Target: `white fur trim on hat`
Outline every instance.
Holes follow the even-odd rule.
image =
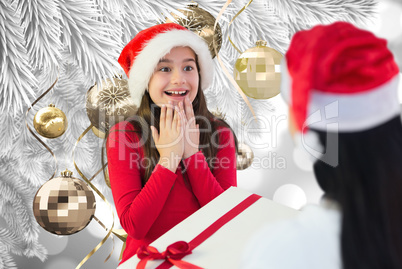
[[[212,83],[214,70],[212,57],[205,41],[191,31],[181,30],[169,30],[169,31],[161,33],[150,40],[144,47],[140,53],[136,58],[129,72],[128,84],[131,96],[135,104],[139,107],[143,95],[148,86],[149,81],[160,59],[170,52],[172,48],[182,46],[188,46],[194,51],[198,58],[198,64],[200,68],[201,84],[201,89],[204,90],[208,88]]]
[[[310,128],[325,131],[338,132],[348,132],[363,131],[380,125],[400,114],[400,106],[397,92],[399,81],[399,76],[398,75],[382,85],[367,92],[352,94],[339,94],[325,93],[315,90],[311,91],[310,101],[308,109],[308,117],[305,124]],[[315,113],[318,117],[312,117]]]
[[[400,114],[400,106],[398,96],[399,75],[396,75],[387,82],[369,91],[360,93],[350,94],[329,93],[314,89],[310,90],[310,99],[307,110],[307,118],[302,128],[306,127],[323,131],[340,132],[348,132],[363,131],[380,125]],[[292,80],[287,68],[285,56],[281,63],[281,94],[286,103],[291,104],[292,100],[291,94]]]

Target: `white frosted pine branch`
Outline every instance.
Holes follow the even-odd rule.
[[[137,0],[137,5],[138,5],[144,9],[146,18],[150,16],[154,19],[155,19],[160,23],[166,22],[165,21],[165,19],[168,18],[171,20],[173,20],[171,13],[177,14],[181,14],[180,13],[177,9],[181,9],[186,6],[185,4],[175,1],[158,0],[150,1],[145,1]]]
[[[0,111],[5,112],[10,112],[14,114],[23,109],[23,103],[30,105],[30,100],[29,96],[35,96],[34,88],[36,88],[36,80],[30,68],[27,52],[24,46],[25,44],[23,29],[20,24],[19,13],[16,9],[16,2],[11,3],[8,1],[0,1]]]
[[[12,169],[4,169],[5,164],[0,171],[0,193],[2,194],[0,198],[1,210],[1,214],[5,218],[10,229],[14,233],[24,242],[23,251],[26,256],[31,257],[35,256],[44,261],[46,258],[47,252],[38,242],[38,225],[33,215],[32,208],[33,197],[35,192],[34,190],[28,188],[27,184],[24,185],[25,178],[19,175],[13,174]]]
[[[123,5],[123,1],[107,0],[95,0],[96,6],[102,16],[97,17],[98,21],[102,22],[110,27],[109,32],[111,37],[121,49],[123,46],[122,39],[121,16],[121,9]]]
[[[4,244],[0,241],[0,268],[5,269],[18,269],[13,259],[7,250],[7,249]]]
[[[296,0],[271,0],[267,4],[274,9],[282,19],[292,21],[290,22],[306,25],[310,25],[320,23],[327,24],[338,20],[342,20],[354,22],[360,22],[367,19],[371,14],[372,16],[374,10],[376,1],[374,0],[346,0],[348,1],[340,0],[306,0],[302,1]]]
[[[378,1],[379,0],[345,0],[341,3],[344,9],[344,13],[341,19],[356,23],[357,25],[362,26],[366,25],[369,21],[373,19]]]
[[[67,113],[72,110],[75,110],[75,106],[79,104],[85,103],[85,95],[89,88],[92,83],[88,80],[83,71],[79,66],[75,64],[71,61],[66,60],[60,68],[60,77],[54,88],[54,95],[61,96],[69,105]]]
[[[272,48],[284,54],[289,44],[289,32],[286,23],[283,23],[281,19],[274,11],[270,10],[264,10],[264,6],[261,2],[257,1],[254,4],[254,2],[244,11],[249,19],[252,23],[250,29],[252,39],[253,37],[253,42],[252,47],[254,47],[257,40],[260,39],[267,41],[267,46]]]
[[[13,145],[15,138],[18,134],[20,130],[21,127],[22,129],[22,122],[18,120],[22,117],[22,112],[18,112],[16,117],[11,113],[3,113],[2,117],[0,117],[0,126],[3,126],[3,128],[0,128],[0,159],[9,155]]]
[[[142,30],[150,27],[156,24],[156,18],[150,18],[143,14],[142,13],[138,14],[140,10],[144,10],[140,7],[138,7],[138,3],[135,1],[125,1],[122,9],[121,10],[121,16],[122,40],[125,46],[138,32]]]
[[[160,23],[165,22],[165,19],[168,18],[173,21],[174,20],[171,13],[178,14],[182,14],[176,10],[184,7],[187,5],[173,1],[148,1],[134,0],[132,1],[124,1],[121,10],[121,25],[123,36],[123,43],[126,44],[140,31],[147,28]]]
[[[60,53],[62,46],[60,39],[60,12],[55,1],[51,0],[33,0],[29,1],[23,0],[18,0],[18,7],[21,11],[21,18],[25,31],[24,35],[25,37],[27,51],[30,58],[30,63],[33,69],[43,69],[48,72],[55,69],[61,56]]]
[[[0,228],[0,243],[3,244],[5,253],[6,252],[12,252],[18,255],[22,255],[24,251],[24,245],[25,245],[22,239],[14,233],[11,231],[4,228]],[[2,206],[6,206],[8,205],[4,205]]]
[[[62,41],[67,47],[73,58],[83,70],[85,74],[91,78],[93,82],[102,80],[102,78],[111,77],[116,73],[117,63],[117,59],[122,48],[120,44],[119,40],[113,40],[113,35],[110,34],[111,29],[109,25],[97,20],[102,15],[96,7],[93,1],[83,0],[78,1],[68,0],[58,2],[60,8],[63,26]]]

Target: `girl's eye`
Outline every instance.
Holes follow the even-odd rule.
[[[192,71],[193,69],[193,67],[191,66],[187,66],[183,69],[186,71]]]
[[[168,67],[163,67],[159,69],[160,71],[165,72],[169,72],[170,70],[170,68]]]

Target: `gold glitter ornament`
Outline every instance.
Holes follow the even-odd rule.
[[[273,97],[280,93],[280,84],[281,80],[280,65],[282,54],[275,50],[266,46],[267,42],[260,40],[256,42],[256,47],[250,48],[240,55],[235,64],[233,76],[235,80],[244,93],[248,96],[255,99],[268,99]]]
[[[134,115],[138,108],[134,104],[130,96],[127,79],[113,78],[113,83],[111,79],[102,80],[102,89],[96,84],[89,89],[86,95],[86,111],[90,121],[95,128],[102,132],[108,131],[113,125]]]
[[[55,107],[54,104],[50,104],[49,106],[41,109],[36,113],[33,120],[33,124],[36,131],[42,136],[48,138],[56,138],[62,135],[66,131],[67,127],[67,120],[66,116],[63,111]]]
[[[54,178],[43,184],[34,197],[33,206],[34,215],[39,225],[49,232],[59,235],[70,235],[78,232],[85,228],[93,218],[95,213],[96,203],[94,194],[88,187],[85,182],[73,177],[71,171],[66,170],[61,173],[61,177]]]
[[[238,147],[237,160],[237,170],[243,170],[249,167],[252,163],[254,158],[254,154],[250,147],[246,144],[243,143],[239,143]]]
[[[210,13],[203,9],[198,7],[198,3],[190,3],[186,8],[190,11],[178,9],[186,18],[182,18],[175,14],[171,14],[179,24],[191,31],[195,33],[202,38],[203,38],[208,45],[212,58],[216,56],[213,45],[214,35],[218,53],[222,45],[222,32],[219,23],[216,28],[216,33],[214,30],[215,19]],[[171,20],[167,19],[165,23],[171,23]]]

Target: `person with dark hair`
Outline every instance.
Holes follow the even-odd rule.
[[[320,25],[294,35],[284,61],[282,92],[289,105],[289,125],[291,133],[306,150],[316,157],[313,166],[316,179],[325,193],[320,205],[308,205],[293,219],[267,225],[251,240],[245,251],[243,268],[264,268],[281,269],[288,268],[363,269],[402,268],[402,128],[398,96],[399,70],[385,40],[377,37],[368,31],[360,29],[347,22],[337,22],[329,25]],[[300,143],[302,137],[305,144]]]
[[[173,23],[167,23],[153,26],[138,33],[126,46],[120,55],[119,62],[128,76],[128,80],[130,95],[138,109],[135,115],[128,120],[117,124],[111,128],[106,142],[109,176],[113,197],[121,225],[128,235],[121,263],[125,261],[136,253],[139,247],[146,246],[230,187],[236,185],[236,160],[237,140],[231,128],[222,120],[214,116],[207,108],[203,90],[209,87],[212,82],[214,69],[211,55],[205,41],[184,27]]]

